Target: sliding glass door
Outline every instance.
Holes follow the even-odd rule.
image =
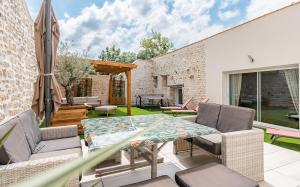
[[[257,112],[255,119],[262,122],[283,126],[291,128],[299,129],[299,79],[298,75],[299,75],[298,69],[289,69],[287,70],[283,70],[269,71],[249,73],[233,74],[229,76],[230,88],[230,104],[233,105],[247,107],[255,109]]]

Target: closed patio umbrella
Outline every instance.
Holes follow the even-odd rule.
[[[54,75],[54,70],[56,62],[57,49],[60,35],[59,31],[59,27],[58,23],[51,6],[50,0],[44,0],[43,4],[37,17],[34,24],[35,44],[36,55],[38,68],[39,73],[35,85],[34,95],[33,97],[32,106],[31,106],[33,110],[41,120],[45,114],[46,127],[50,125],[51,112],[56,112],[60,106],[62,97],[60,90],[59,85]]]

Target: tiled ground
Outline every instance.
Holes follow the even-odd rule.
[[[271,186],[280,187],[300,187],[300,153],[282,148],[269,144],[265,143],[264,147],[265,175],[265,181],[261,182],[260,185],[262,187],[267,187]],[[168,175],[173,178],[176,171],[188,168],[212,161],[217,161],[217,159],[204,151],[200,149],[195,150],[193,158],[189,157],[189,152],[182,152],[175,156],[172,152],[173,148],[172,143],[168,143],[160,152],[160,156],[164,158],[164,164],[159,164],[158,171],[158,175]],[[146,167],[132,171],[125,172],[104,177],[96,179],[91,172],[89,176],[84,176],[82,186],[85,187],[95,186],[100,187],[114,187],[140,181],[145,180],[150,178],[150,168]],[[123,157],[124,160],[124,154]]]

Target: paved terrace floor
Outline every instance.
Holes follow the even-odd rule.
[[[277,187],[300,187],[300,153],[298,152],[282,148],[271,144],[265,143],[264,146],[264,159],[265,181],[259,183],[261,187],[268,187],[272,186]],[[158,175],[168,175],[174,179],[175,172],[181,170],[203,164],[208,162],[217,161],[216,158],[199,148],[200,149],[195,150],[192,159],[189,155],[189,152],[178,153],[178,155],[174,155],[172,151],[173,149],[173,145],[171,141],[162,149],[159,155],[164,158],[164,163],[158,165]],[[102,177],[97,179],[94,176],[93,172],[92,172],[83,177],[82,184],[83,187],[97,186],[95,187],[115,187],[140,181],[145,180],[150,178],[150,170],[149,166],[144,168],[138,169],[131,171],[116,174]],[[122,162],[128,162],[126,158],[126,154],[122,153]]]

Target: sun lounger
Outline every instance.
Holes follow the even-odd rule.
[[[160,109],[164,111],[165,110],[177,110],[175,109],[179,110],[183,109],[187,109],[187,105],[190,103],[193,98],[192,97],[190,98],[184,102],[181,106],[174,106],[164,107],[160,107]]]
[[[271,137],[272,143],[271,141],[272,145],[278,138],[283,137],[293,138],[300,139],[300,131],[296,131],[282,130],[277,129],[267,128],[266,133],[271,134],[269,135],[273,135]]]
[[[199,107],[198,105],[195,109],[182,109],[178,110],[174,109],[176,110],[172,109],[171,111],[175,117],[176,114],[185,113],[197,114],[198,110],[198,106]],[[207,97],[200,102],[202,103],[207,103],[209,99]]]

